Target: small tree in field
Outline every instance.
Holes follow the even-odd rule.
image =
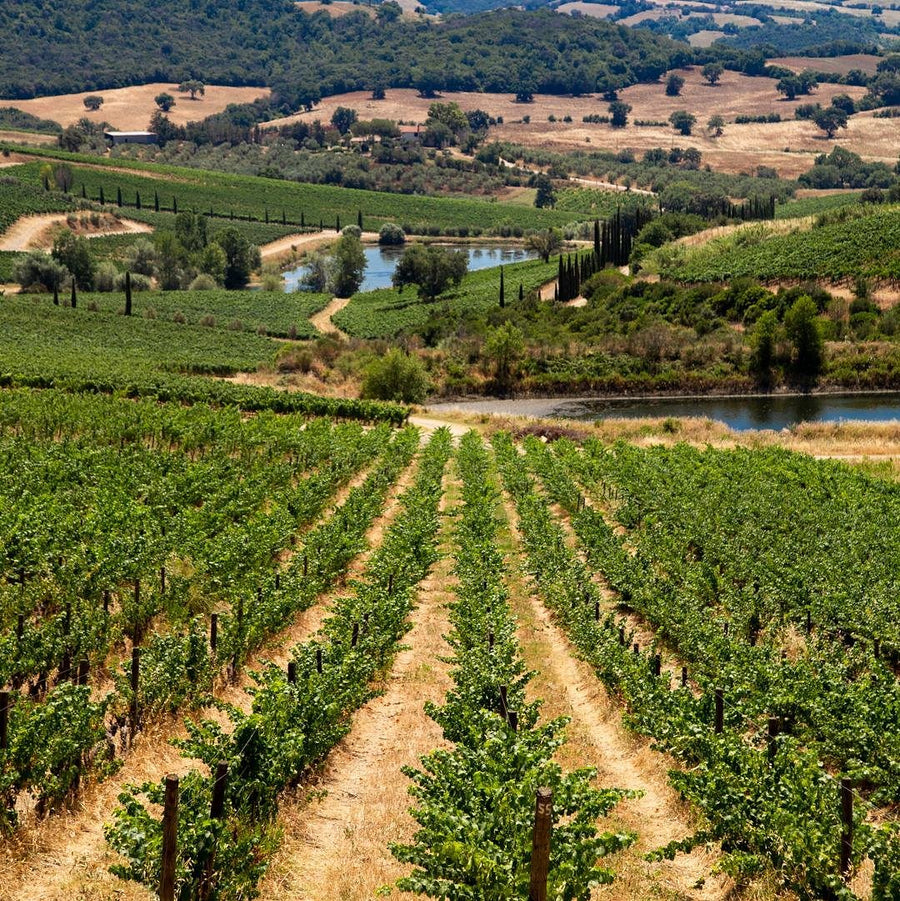
[[[164,112],[169,112],[176,104],[175,98],[171,94],[163,92],[159,94],[155,97],[155,102],[158,108]]]
[[[715,62],[706,63],[700,72],[710,85],[716,85],[724,72],[724,67],[721,63]]]
[[[715,137],[720,137],[723,133],[725,121],[723,116],[716,114],[709,118],[707,125],[707,130]]]
[[[696,116],[683,110],[674,112],[670,115],[669,120],[673,127],[682,135],[688,136],[692,133],[692,129],[696,121]]]
[[[665,92],[667,96],[679,96],[685,83],[685,79],[675,73],[670,73],[666,82]]]
[[[827,138],[832,139],[839,128],[847,129],[848,118],[847,114],[844,110],[834,106],[823,109],[817,110],[811,118],[815,125],[825,132]]]
[[[205,93],[205,86],[202,81],[195,79],[189,79],[182,82],[181,83],[178,88],[179,92],[190,94],[190,99],[195,100],[198,94],[204,97]]]
[[[331,118],[331,124],[339,131],[341,135],[346,135],[358,118],[356,111],[347,107],[339,106],[335,110]]]
[[[608,108],[610,115],[610,123],[612,127],[619,128],[624,128],[627,124],[628,115],[632,110],[632,106],[622,101],[618,101],[611,102]]]
[[[83,103],[84,106],[87,110],[96,112],[101,108],[104,102],[104,97],[97,95],[90,95],[84,98]]]
[[[528,234],[525,239],[525,247],[539,254],[543,261],[547,262],[552,254],[558,253],[562,246],[562,236],[558,229],[548,229],[545,231],[538,231]]]

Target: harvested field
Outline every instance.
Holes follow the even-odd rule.
[[[155,83],[125,88],[45,97],[28,100],[10,100],[3,103],[42,118],[56,121],[65,127],[85,117],[95,122],[107,122],[119,130],[145,130],[153,113],[157,109],[154,99],[160,93],[169,93],[176,97],[176,104],[169,115],[173,123],[182,125],[190,121],[197,121],[223,111],[231,103],[249,103],[258,98],[268,96],[268,89],[257,87],[235,87],[207,85],[205,95],[192,101],[188,94],[180,94],[175,84]],[[84,98],[93,94],[104,97],[104,104],[98,112],[88,112],[83,105]],[[55,137],[49,136],[53,142]]]
[[[561,13],[570,13],[577,12],[584,15],[599,18],[608,18],[619,11],[619,7],[610,5],[584,2],[584,0],[573,0],[557,7],[557,11]]]
[[[54,145],[58,142],[56,135],[31,132],[9,131],[5,130],[0,132],[0,141],[11,143],[18,143],[36,145]],[[8,159],[4,157],[0,165],[4,165],[9,163]]]
[[[900,22],[900,11],[887,9],[876,15],[871,8],[856,8],[845,5],[838,5],[813,2],[813,0],[773,0],[768,5],[776,9],[813,13],[834,10],[847,15],[863,18],[869,18],[884,22],[888,26],[894,26]],[[735,7],[739,8],[743,4],[754,2],[754,0],[735,0]]]
[[[875,120],[870,113],[856,115],[834,142],[826,140],[812,122],[793,120],[794,109],[802,103],[817,102],[827,105],[836,93],[847,93],[857,99],[866,93],[863,87],[823,84],[814,94],[788,102],[775,91],[776,80],[725,72],[719,85],[710,87],[696,68],[679,71],[686,82],[680,97],[666,97],[662,83],[635,85],[621,92],[622,99],[633,107],[628,127],[621,129],[581,122],[584,116],[606,112],[607,104],[595,94],[577,97],[536,95],[533,104],[517,103],[512,95],[469,92],[445,93],[438,99],[456,102],[465,110],[482,109],[494,117],[502,116],[505,124],[491,129],[491,138],[549,149],[618,150],[630,148],[639,154],[652,147],[696,146],[714,168],[731,172],[751,171],[759,165],[772,166],[784,177],[795,177],[810,168],[815,155],[829,151],[836,142],[865,157],[895,162],[900,120]],[[407,122],[424,123],[431,102],[410,89],[389,89],[385,100],[375,102],[367,91],[327,97],[315,110],[272,121],[273,126],[299,121],[328,120],[339,105],[356,109],[361,119],[384,118]],[[636,127],[634,120],[666,121],[671,113],[684,108],[698,117],[693,136],[683,137],[667,126]],[[735,125],[732,120],[738,115],[759,115],[778,112],[785,121],[778,123]],[[711,139],[702,127],[713,114],[721,114],[730,122],[721,138]],[[569,114],[573,122],[547,122],[551,113],[559,120]],[[523,116],[530,116],[530,124],[522,123]]]
[[[725,32],[716,30],[702,30],[691,35],[688,39],[688,41],[692,47],[708,47],[717,40],[725,36]]]
[[[854,69],[858,69],[870,74],[875,73],[879,57],[868,54],[854,54],[845,56],[831,57],[813,57],[791,56],[769,59],[769,65],[785,67],[797,72],[809,69],[825,72],[831,72],[843,75]]]
[[[299,0],[295,5],[299,9],[309,14],[324,11],[332,18],[337,18],[355,11],[361,11],[374,18],[374,9],[371,7],[340,0],[326,4],[319,2],[319,0]]]

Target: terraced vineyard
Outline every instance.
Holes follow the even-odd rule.
[[[525,899],[531,890],[536,792],[553,791],[547,878],[552,897],[585,898],[606,882],[618,898],[722,898],[746,885],[758,897],[895,899],[900,888],[900,747],[897,743],[899,634],[896,626],[897,487],[845,466],[781,451],[633,447],[467,434],[453,448],[450,434],[281,413],[45,390],[6,389],[0,395],[0,567],[0,675],[6,712],[0,750],[0,885],[17,901],[38,884],[42,898],[129,896],[138,884],[156,892],[168,878],[181,898],[330,898],[333,884],[314,875],[332,866],[343,871],[341,896],[363,899],[390,888],[436,897]],[[346,837],[325,844],[305,808],[333,792],[367,863],[354,864]],[[447,606],[442,649],[424,638],[431,618],[446,614],[426,597],[436,563]],[[437,671],[445,685],[443,702],[423,704],[420,690]],[[354,746],[369,711],[380,710],[377,730]],[[380,802],[361,781],[376,773],[387,788]],[[178,792],[177,829],[160,812]],[[409,784],[412,810],[395,794]],[[692,805],[689,827],[678,794]]]

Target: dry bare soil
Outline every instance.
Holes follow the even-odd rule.
[[[817,102],[827,106],[835,94],[846,93],[855,98],[863,96],[865,88],[842,85],[822,84],[812,95],[788,101],[775,91],[776,80],[726,72],[717,86],[708,85],[697,68],[679,70],[686,83],[679,97],[666,97],[663,83],[635,85],[621,92],[621,98],[633,107],[628,126],[622,130],[581,121],[588,114],[606,115],[608,104],[597,95],[565,96],[536,95],[533,104],[518,104],[512,95],[469,92],[447,93],[438,99],[457,102],[465,110],[480,108],[505,122],[491,130],[491,137],[532,147],[568,151],[576,149],[618,151],[629,148],[640,154],[653,147],[696,146],[713,168],[734,172],[749,171],[760,165],[771,166],[785,177],[795,177],[812,166],[813,158],[839,144],[865,157],[895,162],[900,135],[900,120],[874,119],[871,113],[857,114],[832,142],[811,122],[794,120],[794,110],[802,103]],[[337,106],[353,107],[362,119],[384,118],[413,123],[425,122],[431,102],[410,89],[390,89],[383,101],[374,101],[368,92],[356,92],[326,98],[315,110],[273,121],[273,126],[296,121],[329,120]],[[680,136],[670,125],[636,126],[636,120],[665,122],[675,110],[686,110],[698,117],[693,136]],[[778,112],[784,121],[776,123],[735,125],[734,118],[743,115],[760,115]],[[722,115],[728,124],[721,138],[710,138],[704,127],[711,115]],[[573,120],[568,123],[561,121],[567,114]],[[558,121],[547,121],[552,114]]]
[[[119,130],[145,130],[153,113],[157,108],[154,99],[159,93],[169,93],[176,98],[176,104],[168,116],[176,124],[182,125],[190,121],[197,121],[223,111],[231,103],[249,103],[258,98],[268,96],[269,89],[257,87],[233,87],[207,84],[205,96],[191,100],[189,94],[178,93],[176,84],[154,83],[118,89],[43,97],[30,100],[2,100],[0,105],[11,106],[42,118],[56,121],[65,127],[84,117],[96,122],[107,122]],[[88,112],[83,105],[84,98],[93,94],[104,97],[104,105],[96,112]]]

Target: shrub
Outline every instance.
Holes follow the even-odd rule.
[[[36,251],[16,261],[13,272],[14,279],[21,287],[23,291],[51,291],[55,288],[59,289],[72,276],[67,268],[52,257],[44,253]]]
[[[189,285],[189,290],[194,291],[209,291],[217,289],[217,285],[213,277],[205,273],[199,273]]]
[[[361,398],[410,403],[420,403],[424,401],[430,386],[428,378],[421,360],[417,357],[409,355],[397,348],[392,348],[382,357],[375,360],[368,366],[364,376],[361,394]]]
[[[94,289],[99,292],[105,293],[114,291],[118,272],[116,267],[111,261],[105,261],[99,264],[95,272],[94,281]]]
[[[148,276],[138,273],[131,273],[131,287],[133,292],[145,292],[151,289],[151,281]],[[125,291],[125,279],[126,277],[124,272],[120,272],[115,276],[114,289],[117,291]]]

